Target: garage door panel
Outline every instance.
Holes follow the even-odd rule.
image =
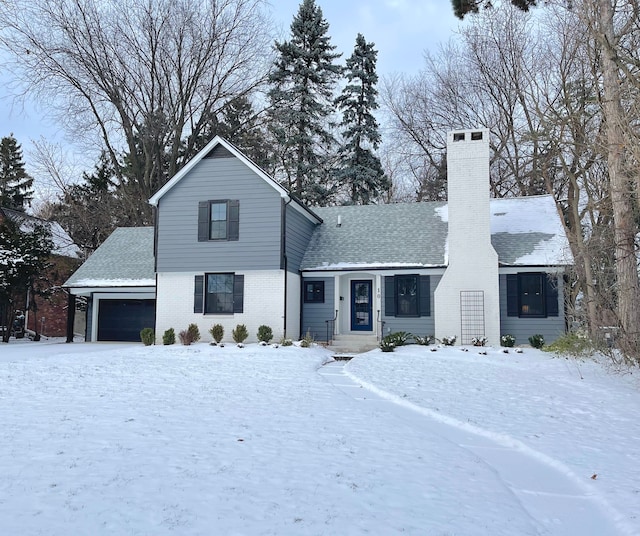
[[[103,299],[99,301],[98,314],[98,328],[97,341],[122,341],[135,342],[140,341],[140,332],[144,327],[155,327],[155,300],[129,299],[121,299],[115,300]]]

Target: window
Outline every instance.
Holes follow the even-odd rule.
[[[231,314],[243,312],[244,292],[244,275],[231,273],[211,273],[202,275],[196,275],[194,283],[194,313],[217,314]]]
[[[206,274],[206,281],[205,304],[205,313],[229,314],[233,314],[233,274]]]
[[[305,281],[304,286],[304,303],[324,303],[324,281]]]
[[[211,202],[210,207],[210,219],[209,238],[210,240],[223,239],[227,238],[227,202]]]
[[[409,317],[415,317],[430,316],[431,299],[430,284],[430,277],[425,275],[410,274],[406,275],[386,276],[384,286],[384,316]]]
[[[198,241],[237,241],[239,238],[239,200],[210,200],[200,202],[198,208]]]
[[[507,316],[541,318],[559,315],[558,285],[556,276],[538,272],[523,272],[516,274],[510,274],[506,276],[507,281]]]
[[[418,279],[417,275],[395,276],[396,286],[396,316],[419,316],[419,311],[418,306],[419,300]]]

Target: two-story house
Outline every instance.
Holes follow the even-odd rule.
[[[565,330],[563,273],[571,258],[564,229],[551,196],[504,199],[489,199],[489,133],[485,130],[467,130],[448,133],[448,202],[307,208],[232,145],[216,137],[149,200],[156,210],[155,230],[118,230],[113,235],[132,234],[139,240],[129,247],[123,239],[114,248],[108,239],[66,284],[72,294],[84,294],[90,302],[87,338],[102,341],[101,332],[112,338],[125,337],[123,326],[115,329],[127,299],[142,299],[140,292],[145,292],[148,311],[154,302],[153,314],[143,319],[149,327],[155,327],[157,340],[171,327],[178,331],[195,322],[206,340],[210,326],[222,323],[228,336],[237,324],[245,324],[253,341],[260,325],[270,325],[277,339],[286,336],[295,339],[309,332],[317,341],[340,341],[349,347],[367,347],[389,332],[403,330],[419,335],[454,336],[464,345],[474,337],[487,337],[489,343],[497,346],[501,334],[511,333],[520,344],[537,332],[552,340]],[[144,273],[124,273],[134,257],[146,267]],[[131,341],[143,324],[139,322],[126,335]]]

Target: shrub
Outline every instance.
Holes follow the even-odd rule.
[[[284,337],[283,337],[280,342],[280,345],[284,347],[293,345],[293,341],[291,339]]]
[[[309,330],[308,330],[304,337],[300,340],[300,346],[303,348],[307,348],[311,347],[314,341],[313,337],[310,332]]]
[[[503,347],[507,347],[510,348],[515,346],[516,339],[514,335],[508,334],[506,334],[501,336],[500,340]]]
[[[140,337],[145,346],[148,346],[154,344],[155,338],[155,334],[153,329],[149,327],[145,328],[140,331]]]
[[[169,328],[164,332],[162,340],[164,345],[171,345],[175,344],[175,340],[176,341],[174,328]]]
[[[273,334],[272,330],[269,326],[265,325],[261,325],[258,329],[257,335],[258,341],[268,343],[273,339]]]
[[[540,349],[544,346],[544,339],[543,335],[539,334],[535,334],[535,335],[530,336],[528,340],[530,344],[533,348]]]
[[[471,342],[473,346],[481,347],[485,346],[487,342],[487,338],[483,336],[481,337],[474,337]]]
[[[446,336],[441,339],[441,343],[445,346],[454,346],[457,338],[455,335],[448,337]]]
[[[219,344],[223,338],[224,334],[224,327],[220,324],[215,324],[210,328],[209,332],[216,344]]]
[[[428,335],[423,337],[414,335],[413,337],[415,341],[418,345],[422,345],[427,346],[431,344],[435,341],[435,339],[434,335]]]
[[[410,332],[400,331],[398,332],[390,333],[382,340],[387,339],[395,345],[396,347],[405,345],[409,339],[413,338],[413,336]]]
[[[552,352],[558,355],[569,355],[578,358],[586,357],[590,355],[594,352],[594,346],[592,342],[586,334],[578,332],[570,332],[563,335],[547,346],[542,349],[545,351]]]
[[[188,330],[183,330],[179,332],[179,338],[182,344],[185,345],[191,345],[193,341],[191,337],[191,335]]]
[[[246,326],[243,324],[238,324],[232,331],[232,337],[234,341],[239,344],[243,343],[248,337],[248,332]]]
[[[389,339],[389,336],[386,336],[380,341],[379,346],[382,352],[393,352],[396,346],[393,340]]]

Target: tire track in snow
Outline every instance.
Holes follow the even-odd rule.
[[[334,362],[326,365],[318,371],[327,381],[356,400],[367,402],[388,402],[387,411],[398,414],[400,410],[409,410],[431,420],[430,431],[475,455],[495,473],[497,477],[510,491],[528,514],[542,530],[541,534],[556,535],[577,534],[586,535],[632,535],[636,533],[634,528],[627,526],[622,515],[611,506],[606,499],[588,486],[574,473],[559,461],[533,449],[524,443],[508,435],[496,433],[415,404],[364,381],[346,369],[345,364]],[[375,397],[354,396],[350,391],[354,389],[365,389]]]

